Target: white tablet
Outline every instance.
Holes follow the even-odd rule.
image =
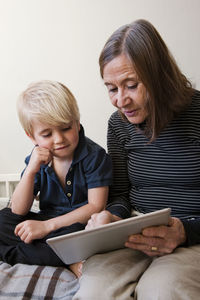
[[[46,241],[49,245],[66,265],[84,260],[93,255],[98,253],[102,253],[117,249],[124,248],[124,245],[127,240],[129,235],[139,233],[146,227],[162,225],[166,225],[168,224],[171,208],[166,208],[161,210],[137,216],[107,224],[88,230],[84,230],[48,239]]]

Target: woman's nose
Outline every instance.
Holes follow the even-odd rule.
[[[116,96],[116,103],[118,108],[120,108],[124,107],[127,103],[128,98],[126,94],[127,93],[122,90],[118,90],[118,92]]]

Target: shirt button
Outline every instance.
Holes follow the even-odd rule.
[[[67,196],[70,197],[71,197],[71,193],[67,193]]]
[[[71,171],[72,171],[72,167],[68,170]]]
[[[71,185],[71,181],[69,179],[67,182],[67,185]]]

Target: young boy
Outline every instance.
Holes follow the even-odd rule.
[[[78,106],[74,97],[67,87],[60,83],[51,81],[41,81],[32,84],[22,93],[17,102],[17,107],[19,119],[27,135],[35,145],[31,155],[27,157],[25,161],[27,165],[23,173],[20,181],[13,194],[11,201],[11,209],[7,208],[0,211],[0,259],[12,265],[18,263],[58,266],[63,266],[64,264],[46,243],[46,239],[52,237],[84,229],[88,220],[93,213],[99,212],[105,208],[108,195],[108,188],[112,180],[110,157],[106,154],[105,150],[85,136],[83,128],[80,124],[80,118]],[[29,211],[38,192],[40,212],[36,213]],[[70,268],[76,273],[76,266]]]

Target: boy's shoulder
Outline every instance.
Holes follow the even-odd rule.
[[[108,156],[105,149],[97,143],[85,135],[84,130],[82,124],[81,127],[79,135],[79,142],[74,154],[74,163],[79,161],[81,160],[85,162],[98,159],[103,159],[103,158]]]
[[[105,152],[105,149],[96,142],[90,138],[85,135],[84,129],[82,125],[81,126],[79,137],[79,144],[78,146],[83,149],[85,148],[90,152],[101,151]]]
[[[87,146],[90,151],[101,151],[105,152],[105,149],[93,140],[88,137],[85,137]]]

